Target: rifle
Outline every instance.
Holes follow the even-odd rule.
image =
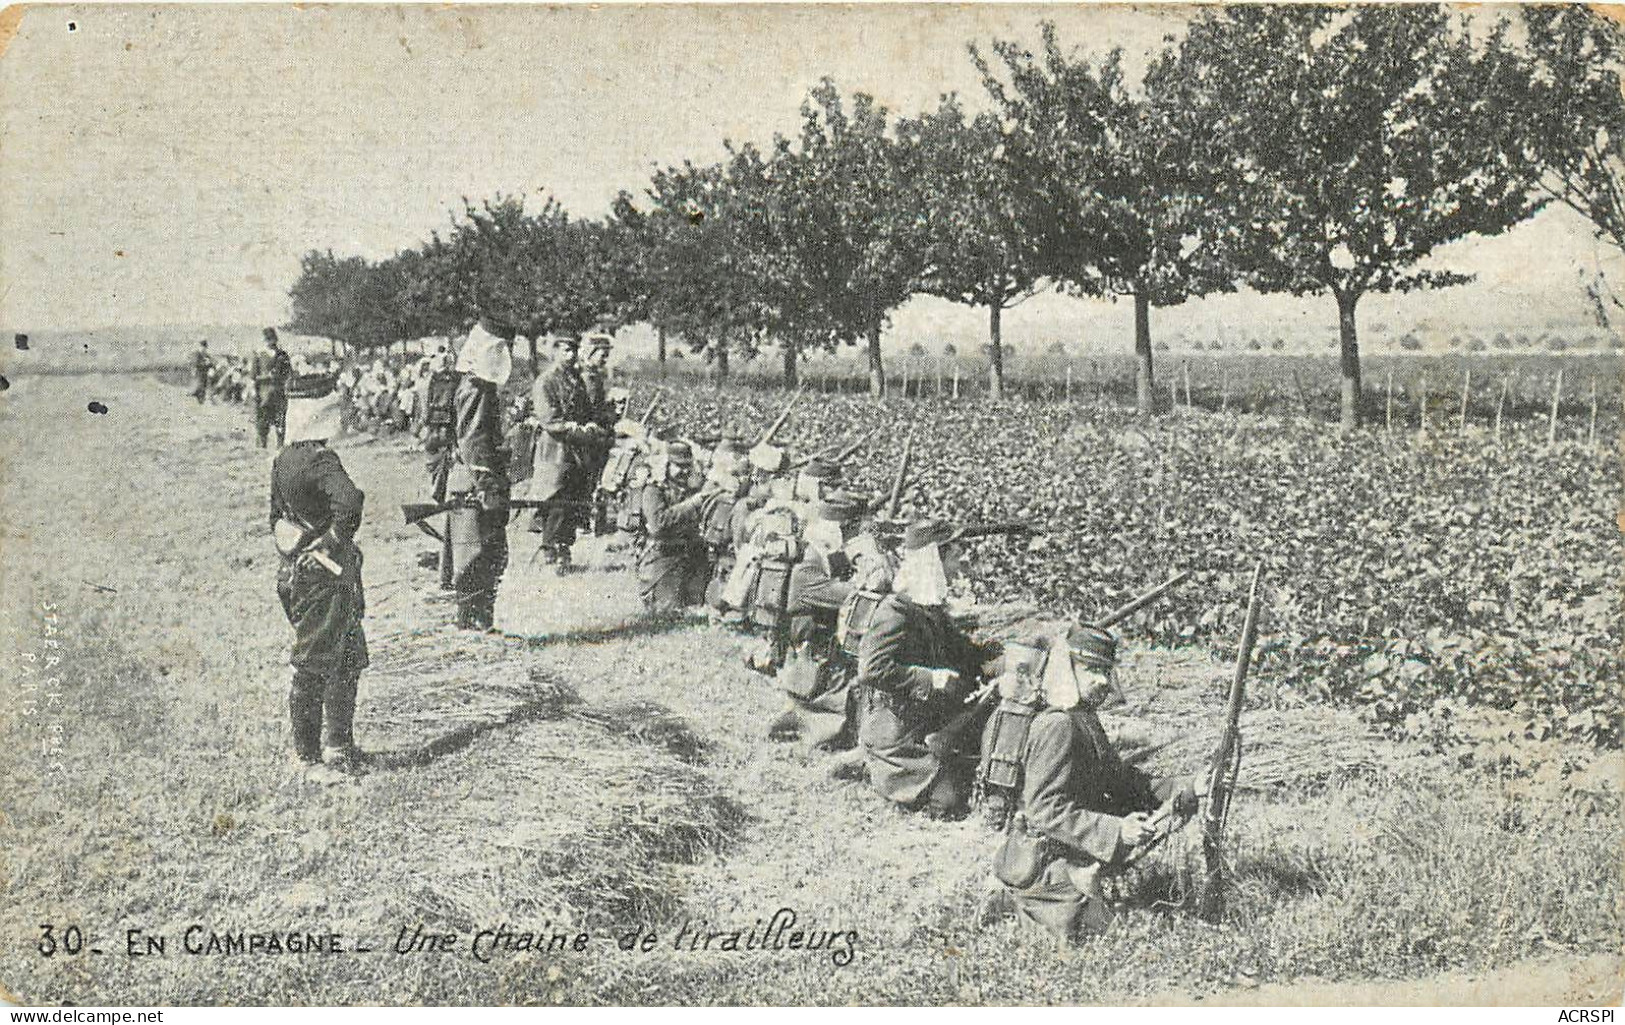
[[[1004,521],[992,523],[975,524],[962,527],[955,531],[953,540],[972,539],[995,536],[1005,536],[1015,539],[1035,537],[1040,533],[1036,527],[1020,521]]]
[[[801,394],[801,387],[798,387],[791,397],[780,414],[769,426],[757,442],[757,446],[769,444],[788,419],[799,399]]]
[[[650,404],[643,414],[639,421],[640,426],[646,429],[653,415],[662,403],[665,395],[665,390],[662,388],[657,391]]]
[[[835,462],[843,462],[863,446],[879,428],[875,427],[865,432],[850,444],[836,452],[833,458]],[[827,446],[813,454],[791,463],[790,468],[797,469],[808,464],[828,450]]]
[[[997,680],[990,680],[966,701],[968,708],[956,715],[935,732],[924,737],[925,746],[940,760],[959,747],[964,734],[985,719],[997,697]],[[1116,624],[1167,593],[1190,576],[1189,571],[1182,571],[1170,579],[1113,610],[1093,625],[1106,629]],[[1032,528],[1016,523],[1012,526],[1032,533]],[[992,526],[1005,528],[1013,525],[1001,524]]]
[[[915,437],[915,429],[912,424],[907,436],[898,468],[884,506],[884,518],[894,520],[898,515],[904,487],[911,467],[913,446]]]
[[[435,516],[467,508],[477,508],[477,503],[472,502],[466,495],[439,502],[404,503],[401,506],[406,526],[419,525]],[[540,509],[553,500],[524,499],[509,499],[505,504],[506,510]],[[564,504],[587,504],[578,502]]]
[[[1211,921],[1220,910],[1222,881],[1225,873],[1221,850],[1229,803],[1237,779],[1241,755],[1241,739],[1239,719],[1245,691],[1245,685],[1258,628],[1261,580],[1263,567],[1261,562],[1255,569],[1249,591],[1248,604],[1231,687],[1226,707],[1224,727],[1211,759],[1206,784],[1207,805],[1202,816],[1202,846],[1205,869],[1205,879],[1198,905],[1199,915]]]

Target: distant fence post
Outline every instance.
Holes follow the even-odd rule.
[[[1065,389],[1064,393],[1066,402],[1070,403],[1072,396],[1072,365],[1068,362],[1065,369]]]
[[[1503,378],[1498,398],[1494,422],[1493,436],[1498,442],[1501,433],[1503,413],[1510,386],[1510,378]]]
[[[1226,367],[1221,369],[1221,413],[1227,412],[1228,406],[1228,368]]]
[[[1467,424],[1471,376],[1471,371],[1470,367],[1465,370],[1461,400],[1458,433],[1464,436]]]
[[[1560,366],[1554,385],[1551,402],[1548,435],[1547,442],[1548,446],[1554,444],[1556,439],[1557,423],[1563,378],[1564,368]]]
[[[952,398],[957,401],[960,397],[960,379],[958,362],[956,362],[952,369]]]
[[[1424,373],[1418,400],[1419,415],[1418,426],[1419,433],[1425,433],[1427,429],[1427,410],[1430,387],[1430,381],[1428,376]]]
[[[943,384],[941,364],[941,356],[934,357],[935,389],[937,397],[941,397],[943,393]]]
[[[1182,373],[1184,385],[1185,399],[1185,404],[1188,411],[1192,408],[1192,398],[1189,363],[1187,359],[1182,365]]]
[[[1588,433],[1588,446],[1594,446],[1598,411],[1598,390],[1597,379],[1594,374],[1591,379],[1590,396],[1591,400],[1590,413],[1590,421]]]
[[[1393,370],[1390,366],[1387,371],[1386,382],[1385,425],[1385,430],[1391,434],[1393,426]]]

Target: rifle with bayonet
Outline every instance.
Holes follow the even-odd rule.
[[[663,402],[665,395],[665,391],[662,387],[656,393],[649,405],[639,420],[640,427],[646,430],[654,414]]]
[[[924,737],[925,746],[940,760],[944,760],[953,752],[960,749],[965,735],[984,721],[997,700],[997,680],[991,680],[965,701],[969,707],[956,715],[935,732]],[[1170,579],[1113,610],[1092,625],[1106,630],[1167,594],[1190,576],[1190,571],[1182,571]]]
[[[1221,909],[1225,873],[1222,846],[1230,799],[1237,781],[1242,750],[1239,720],[1245,694],[1245,686],[1259,625],[1260,589],[1263,567],[1261,562],[1255,569],[1250,586],[1247,609],[1226,709],[1223,730],[1211,758],[1205,782],[1206,805],[1201,818],[1202,843],[1205,877],[1198,902],[1198,912],[1204,919],[1213,920]]]
[[[757,446],[770,444],[779,431],[788,420],[802,393],[802,389],[798,386],[780,414],[769,426],[756,443]]]
[[[916,428],[911,424],[892,485],[884,502],[880,508],[883,512],[882,518],[894,522],[898,517],[905,487],[911,467]]]
[[[837,451],[833,457],[834,462],[842,463],[861,448],[879,428],[875,427],[865,432],[847,446]],[[827,447],[790,464],[790,469],[798,469],[810,463],[821,455],[828,451]]]

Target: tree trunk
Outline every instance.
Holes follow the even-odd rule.
[[[531,370],[533,374],[536,373],[539,366],[539,358],[538,339],[533,335],[527,339],[529,360]]]
[[[1340,415],[1340,430],[1349,431],[1360,426],[1362,386],[1360,361],[1356,329],[1355,310],[1359,295],[1357,291],[1336,292],[1339,310],[1339,327],[1341,386]]]
[[[783,387],[787,390],[794,390],[798,384],[798,345],[794,340],[786,339],[781,344],[781,351],[783,370]]]
[[[729,354],[726,339],[718,339],[715,343],[715,382],[720,385],[726,382],[729,376]]]
[[[666,334],[663,328],[657,328],[657,359],[659,376],[663,379],[666,375],[667,369],[667,353]]]
[[[872,396],[879,397],[885,395],[886,387],[880,341],[881,337],[881,326],[879,322],[875,322],[870,329],[867,342],[869,379],[869,391]]]
[[[1137,413],[1141,418],[1149,418],[1155,414],[1154,369],[1149,324],[1150,297],[1142,293],[1134,295],[1135,311],[1135,338]]]
[[[1002,304],[995,302],[989,305],[990,368],[989,373],[989,394],[995,400],[1001,399],[1004,392],[1004,374],[1002,344]]]

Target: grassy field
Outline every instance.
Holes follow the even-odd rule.
[[[977,923],[991,837],[974,822],[941,824],[898,813],[824,763],[763,739],[778,696],[739,664],[744,641],[703,624],[657,630],[640,621],[630,576],[606,569],[618,556],[580,546],[593,571],[560,581],[531,574],[521,533],[497,615],[505,636],[471,637],[447,629],[452,612],[415,561],[426,540],[400,526],[397,504],[423,491],[420,457],[394,442],[356,439],[338,447],[369,501],[363,531],[374,664],[362,680],[357,737],[386,764],[354,786],[317,789],[292,767],[285,721],[287,627],[275,600],[264,509],[269,466],[242,408],[193,405],[178,387],[144,376],[15,378],[3,401],[5,541],[0,593],[14,665],[60,640],[59,702],[46,702],[15,680],[0,729],[6,779],[0,839],[8,899],[0,916],[0,984],[27,1003],[1114,1003],[1279,1000],[1414,1002],[1440,990],[1503,1003],[1618,998],[1622,928],[1618,754],[1531,740],[1530,773],[1376,738],[1355,712],[1314,703],[1249,709],[1243,767],[1271,765],[1272,785],[1247,789],[1232,810],[1234,891],[1223,923],[1204,925],[1177,906],[1187,850],[1179,843],[1119,890],[1125,912],[1109,934],[1066,952],[1017,922]],[[1107,724],[1133,747],[1200,725],[1156,765],[1186,769],[1211,740],[1227,667],[1199,648],[1152,647],[1131,637],[1123,674],[1133,707]],[[193,924],[211,930],[340,932],[375,952],[321,957],[187,955],[182,938]],[[837,935],[818,952],[672,949],[681,937],[748,928],[788,907],[803,928]],[[515,930],[589,934],[585,952],[470,954],[472,934],[505,923]],[[82,928],[105,953],[40,956],[44,922]],[[416,928],[459,936],[448,953],[393,953],[398,935]],[[164,957],[127,957],[127,929],[169,938]],[[616,939],[655,932],[653,951],[621,951]]]

